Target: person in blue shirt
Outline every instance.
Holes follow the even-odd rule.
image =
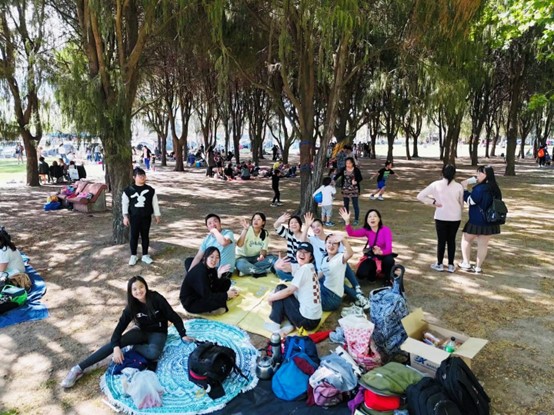
[[[493,235],[500,233],[500,227],[498,224],[486,222],[485,212],[490,206],[494,198],[502,199],[502,195],[499,187],[496,181],[493,168],[490,166],[480,166],[477,170],[477,176],[460,182],[464,188],[464,201],[469,205],[469,218],[464,226],[462,238],[461,247],[463,262],[459,264],[460,269],[477,273],[481,273],[483,264],[487,256],[490,239]],[[477,242],[477,254],[476,263],[473,268],[470,263],[471,246],[473,242]],[[474,184],[471,191],[467,189],[469,184]]]

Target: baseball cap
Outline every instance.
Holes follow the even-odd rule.
[[[313,255],[313,247],[311,243],[307,242],[301,242],[298,246],[297,251],[302,250],[306,251]]]

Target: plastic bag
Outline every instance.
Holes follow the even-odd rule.
[[[149,370],[138,371],[138,369],[126,368],[121,372],[125,375],[122,380],[122,384],[124,392],[131,397],[135,405],[139,409],[143,409],[163,406],[161,396],[163,395],[164,391],[155,373]]]
[[[381,365],[381,357],[371,339],[375,325],[364,317],[352,315],[348,315],[338,321],[344,332],[348,352],[359,365],[368,370]]]

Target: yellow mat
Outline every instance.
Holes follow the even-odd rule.
[[[239,289],[239,296],[231,300],[227,303],[229,310],[226,314],[213,316],[209,315],[197,315],[189,314],[190,317],[196,317],[205,318],[240,327],[248,332],[257,334],[269,338],[271,333],[264,328],[264,323],[268,321],[271,308],[266,299],[276,286],[282,281],[273,274],[269,274],[265,277],[255,279],[250,276],[238,277],[232,277],[236,287]],[[331,312],[324,312],[321,321],[320,325],[325,321]]]

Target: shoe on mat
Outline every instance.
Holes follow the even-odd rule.
[[[68,374],[66,376],[63,380],[60,385],[63,388],[69,388],[73,387],[76,382],[83,376],[83,370],[78,366],[80,365],[75,365],[77,366],[72,367]]]
[[[362,294],[357,294],[356,299],[356,300],[354,303],[354,305],[359,307],[363,309],[364,311],[368,311],[370,308],[370,304],[368,299]]]
[[[430,266],[431,268],[432,269],[439,272],[443,272],[444,270],[443,264],[442,264],[435,263]]]
[[[141,259],[142,262],[146,264],[151,264],[153,263],[153,259],[148,255],[143,255]]]
[[[135,255],[131,255],[129,261],[129,265],[132,266],[136,265],[136,264],[138,260],[137,256]]]
[[[341,313],[341,317],[345,317],[349,315],[353,315],[358,316],[365,317],[364,311],[361,307],[354,305],[350,306],[352,307],[346,307],[342,309]]]
[[[470,271],[472,270],[472,266],[468,263],[460,262],[462,263],[458,263],[458,267],[463,271]]]
[[[449,264],[448,266],[448,270],[446,270],[450,273],[454,273],[456,269],[456,266],[453,264]]]
[[[269,321],[264,323],[264,328],[270,332],[272,333],[279,332],[281,328],[280,326],[281,325],[277,323],[272,321]]]

